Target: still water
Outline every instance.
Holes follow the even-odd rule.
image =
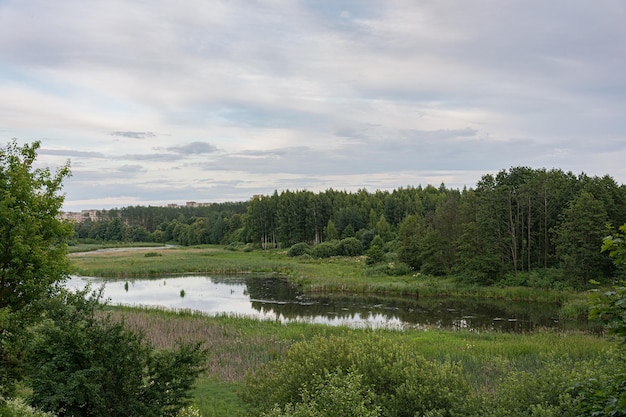
[[[195,276],[164,277],[152,279],[112,280],[93,277],[75,277],[70,278],[65,286],[71,289],[82,289],[89,283],[93,289],[105,285],[104,294],[111,304],[138,306],[154,306],[176,310],[185,309],[213,315],[225,314],[288,322],[293,321],[375,328],[383,327],[392,328],[438,328],[511,331],[515,332],[528,331],[541,327],[560,328],[584,327],[586,323],[562,322],[558,320],[558,306],[552,304],[508,302],[494,300],[441,298],[376,297],[304,294],[284,279],[253,277],[217,277]]]

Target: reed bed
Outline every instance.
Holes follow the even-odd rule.
[[[431,360],[459,362],[477,390],[491,392],[510,371],[538,372],[547,365],[591,361],[604,362],[615,356],[612,344],[604,338],[578,331],[539,331],[529,334],[518,334],[491,332],[450,331],[435,329],[407,329],[402,331],[386,329],[355,329],[347,327],[297,323],[284,324],[276,321],[259,321],[254,319],[229,316],[209,316],[189,311],[177,311],[129,307],[108,307],[106,312],[116,320],[123,320],[129,328],[141,331],[149,342],[159,349],[173,348],[179,341],[188,342],[201,341],[210,352],[206,371],[198,380],[195,390],[195,401],[205,417],[216,416],[243,416],[246,412],[246,405],[237,394],[244,388],[245,375],[263,364],[282,358],[293,343],[310,340],[314,337],[344,336],[359,341],[373,331],[407,344],[419,355]]]
[[[240,381],[247,372],[264,363],[281,357],[293,343],[308,340],[315,336],[343,335],[358,338],[369,332],[380,332],[409,344],[421,355],[434,360],[451,359],[462,363],[470,369],[478,370],[482,366],[496,358],[518,368],[533,371],[546,355],[565,356],[577,360],[588,360],[600,355],[612,345],[603,338],[581,331],[566,331],[540,330],[530,334],[519,334],[494,332],[459,331],[432,329],[407,329],[402,331],[387,329],[355,329],[347,327],[296,323],[285,324],[273,321],[259,321],[254,319],[229,316],[208,316],[191,312],[176,312],[143,308],[115,307],[108,311],[114,319],[123,320],[129,328],[142,332],[150,343],[159,348],[173,348],[179,341],[188,342],[201,341],[210,352],[207,375],[224,382]]]

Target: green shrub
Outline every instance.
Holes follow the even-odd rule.
[[[337,254],[344,256],[360,256],[363,252],[363,245],[357,238],[351,237],[347,238],[341,240],[337,246]]]
[[[61,413],[67,416],[154,416],[171,417],[190,402],[190,390],[206,359],[206,352],[198,345],[181,345],[176,350],[157,350],[147,343],[143,336],[127,329],[124,324],[96,315],[102,290],[86,299],[87,289],[75,294],[68,293],[47,303],[47,318],[31,330],[30,344],[27,357],[28,368],[30,372],[28,382],[32,390],[31,403],[42,410]]]
[[[334,241],[329,241],[327,242],[323,242],[313,247],[311,251],[311,255],[316,258],[329,258],[333,256],[338,256],[337,243]]]
[[[367,250],[366,257],[366,263],[369,265],[374,265],[383,261],[385,253],[381,247],[377,245],[373,245]]]
[[[585,415],[606,415],[593,413],[602,409],[594,406],[591,400],[596,385],[607,387],[607,383],[621,366],[619,358],[607,355],[606,361],[602,363],[594,361],[576,361],[570,358],[558,358],[551,356],[544,357],[539,367],[533,372],[514,370],[507,372],[499,383],[493,384],[497,387],[495,392],[484,393],[480,400],[479,415],[485,417],[496,417],[549,416],[570,417]],[[593,380],[593,384],[588,383]]]
[[[318,416],[335,417],[357,416],[362,417],[378,417],[381,411],[380,407],[373,405],[373,392],[362,385],[362,375],[355,372],[349,372],[345,375],[343,371],[331,372],[326,371],[321,375],[312,375],[312,382],[305,382],[300,393],[301,400],[295,404],[290,403],[282,407],[276,406],[269,412],[262,415],[266,417],[314,417]]]
[[[309,253],[311,249],[309,245],[308,244],[304,242],[300,242],[295,244],[288,250],[287,255],[291,257],[301,256]]]
[[[144,257],[158,257],[162,256],[162,254],[158,252],[146,252],[144,255]]]
[[[333,375],[361,375],[361,394],[371,392],[372,406],[380,407],[384,416],[410,417],[440,410],[447,410],[451,413],[466,407],[465,400],[469,392],[469,386],[459,365],[448,362],[429,361],[405,345],[373,333],[358,341],[348,337],[316,338],[309,342],[303,342],[293,345],[281,361],[263,366],[247,378],[244,399],[261,413],[279,409],[284,410],[303,402],[302,393],[308,389],[312,375],[324,375],[329,378]]]

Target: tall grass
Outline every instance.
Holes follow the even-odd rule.
[[[477,390],[489,392],[496,389],[495,384],[511,371],[537,372],[550,363],[560,363],[567,360],[574,361],[603,360],[612,349],[611,344],[603,338],[586,333],[573,331],[539,331],[529,334],[434,330],[410,330],[400,331],[384,329],[375,330],[297,323],[284,324],[274,321],[258,321],[253,319],[228,316],[206,316],[188,311],[174,312],[162,310],[122,307],[117,307],[107,310],[113,317],[125,321],[129,327],[142,331],[150,342],[158,348],[172,348],[179,341],[202,341],[210,352],[206,373],[198,380],[195,392],[195,402],[200,408],[204,416],[234,416],[245,415],[246,407],[237,394],[244,386],[243,382],[246,374],[253,371],[263,364],[282,358],[295,342],[307,341],[316,336],[345,336],[353,340],[364,339],[368,333],[375,332],[409,345],[416,353],[432,360],[449,360],[460,363]]]

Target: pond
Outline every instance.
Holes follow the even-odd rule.
[[[82,277],[74,276],[66,282],[66,287],[72,289],[83,289],[89,283],[93,289],[105,285],[104,296],[113,304],[137,306],[153,306],[177,310],[191,310],[213,315],[225,314],[288,322],[294,321],[373,328],[437,328],[505,331],[512,332],[532,331],[537,328],[586,328],[586,323],[571,321],[560,322],[558,318],[559,307],[553,304],[502,301],[471,298],[443,298],[385,297],[354,295],[333,295],[305,294],[283,279],[247,276],[235,277],[182,276],[147,279],[112,280],[93,277]]]

